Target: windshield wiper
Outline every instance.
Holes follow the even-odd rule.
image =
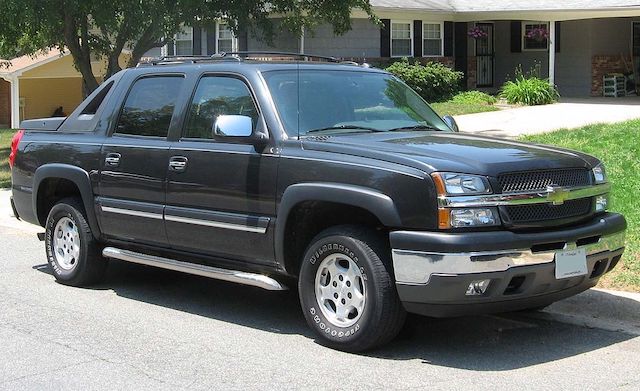
[[[390,132],[401,131],[424,130],[433,131],[440,131],[442,130],[430,125],[418,124],[416,125],[408,126],[389,129],[388,131]]]
[[[372,132],[381,132],[382,130],[376,128],[357,125],[338,125],[336,126],[332,126],[321,128],[309,130],[306,133],[306,134],[324,131],[333,130],[345,130],[349,129],[360,130],[364,130]]]

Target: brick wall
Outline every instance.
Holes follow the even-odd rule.
[[[625,70],[625,66],[620,55],[596,55],[592,57],[591,78],[591,96],[602,96],[603,92],[603,75],[610,73],[623,73]]]
[[[477,58],[474,56],[469,56],[467,60],[467,89],[472,90],[476,89],[477,85]]]
[[[11,121],[10,92],[10,83],[4,80],[5,79],[0,79],[0,127],[7,127],[10,125]]]

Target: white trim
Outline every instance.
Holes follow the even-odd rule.
[[[20,124],[20,99],[19,78],[16,76],[12,79],[11,84],[10,96],[11,104],[11,128],[15,129],[19,128]]]
[[[422,47],[422,57],[444,57],[444,21],[439,22],[429,21],[422,20],[422,39],[421,43]],[[440,55],[425,55],[424,51],[425,31],[425,24],[440,25]],[[433,38],[429,40],[434,40]]]
[[[192,26],[182,26],[181,28],[184,32],[184,29],[190,30],[190,35],[191,37],[189,41],[190,43],[190,51],[191,55],[193,55],[194,35],[194,27]],[[178,40],[177,38],[178,34],[174,34],[174,38],[172,43],[174,48],[174,55],[178,56],[181,55],[188,55],[190,54],[178,54],[177,51],[178,51],[177,44]],[[179,40],[182,42],[186,42],[188,40],[184,39]]]
[[[403,20],[390,20],[390,34],[389,38],[390,40],[390,56],[391,58],[414,57],[414,34],[413,21]],[[404,55],[393,55],[393,24],[406,24],[408,23],[410,27],[410,43],[411,55],[402,54]]]
[[[220,53],[220,47],[219,43],[220,39],[220,26],[223,25],[227,25],[227,23],[224,23],[220,21],[216,23],[215,34],[216,49],[216,53]],[[232,36],[231,40],[232,44],[232,52],[238,51],[238,39],[232,30]],[[225,38],[224,40],[229,40]]]
[[[521,21],[521,50],[524,52],[536,52],[545,51],[549,50],[550,42],[552,38],[550,32],[550,27],[548,21]],[[526,28],[526,24],[533,25],[541,25],[546,24],[547,28],[546,28],[549,33],[549,38],[547,39],[547,43],[546,48],[528,49],[525,46],[526,38],[525,40]]]

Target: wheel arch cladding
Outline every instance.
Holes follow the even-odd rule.
[[[40,191],[47,191],[47,184],[51,181],[61,180],[70,182],[75,185],[82,200],[88,222],[94,237],[99,238],[100,232],[93,205],[93,193],[89,174],[81,168],[72,165],[56,163],[42,165],[36,171],[34,176],[33,197],[32,201],[34,214],[43,226],[47,216],[42,217],[43,213],[38,209],[42,207],[38,201],[43,193]],[[44,182],[45,186],[41,186]]]
[[[375,190],[363,187],[336,183],[304,183],[290,186],[285,190],[278,208],[275,233],[275,249],[276,261],[285,269],[287,264],[285,252],[286,235],[289,217],[294,210],[301,204],[307,202],[324,202],[353,207],[367,212],[374,217],[385,227],[402,227],[401,219],[394,202],[390,197]]]

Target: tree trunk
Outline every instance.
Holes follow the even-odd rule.
[[[63,10],[64,14],[64,35],[65,41],[74,61],[76,67],[83,77],[83,89],[86,95],[87,95],[94,91],[100,85],[92,72],[90,54],[88,49],[82,46],[80,37],[78,35],[78,27],[72,15],[68,12]],[[82,30],[86,36],[86,23],[87,25],[88,21],[85,20]],[[86,42],[86,37],[85,38],[84,42]]]

